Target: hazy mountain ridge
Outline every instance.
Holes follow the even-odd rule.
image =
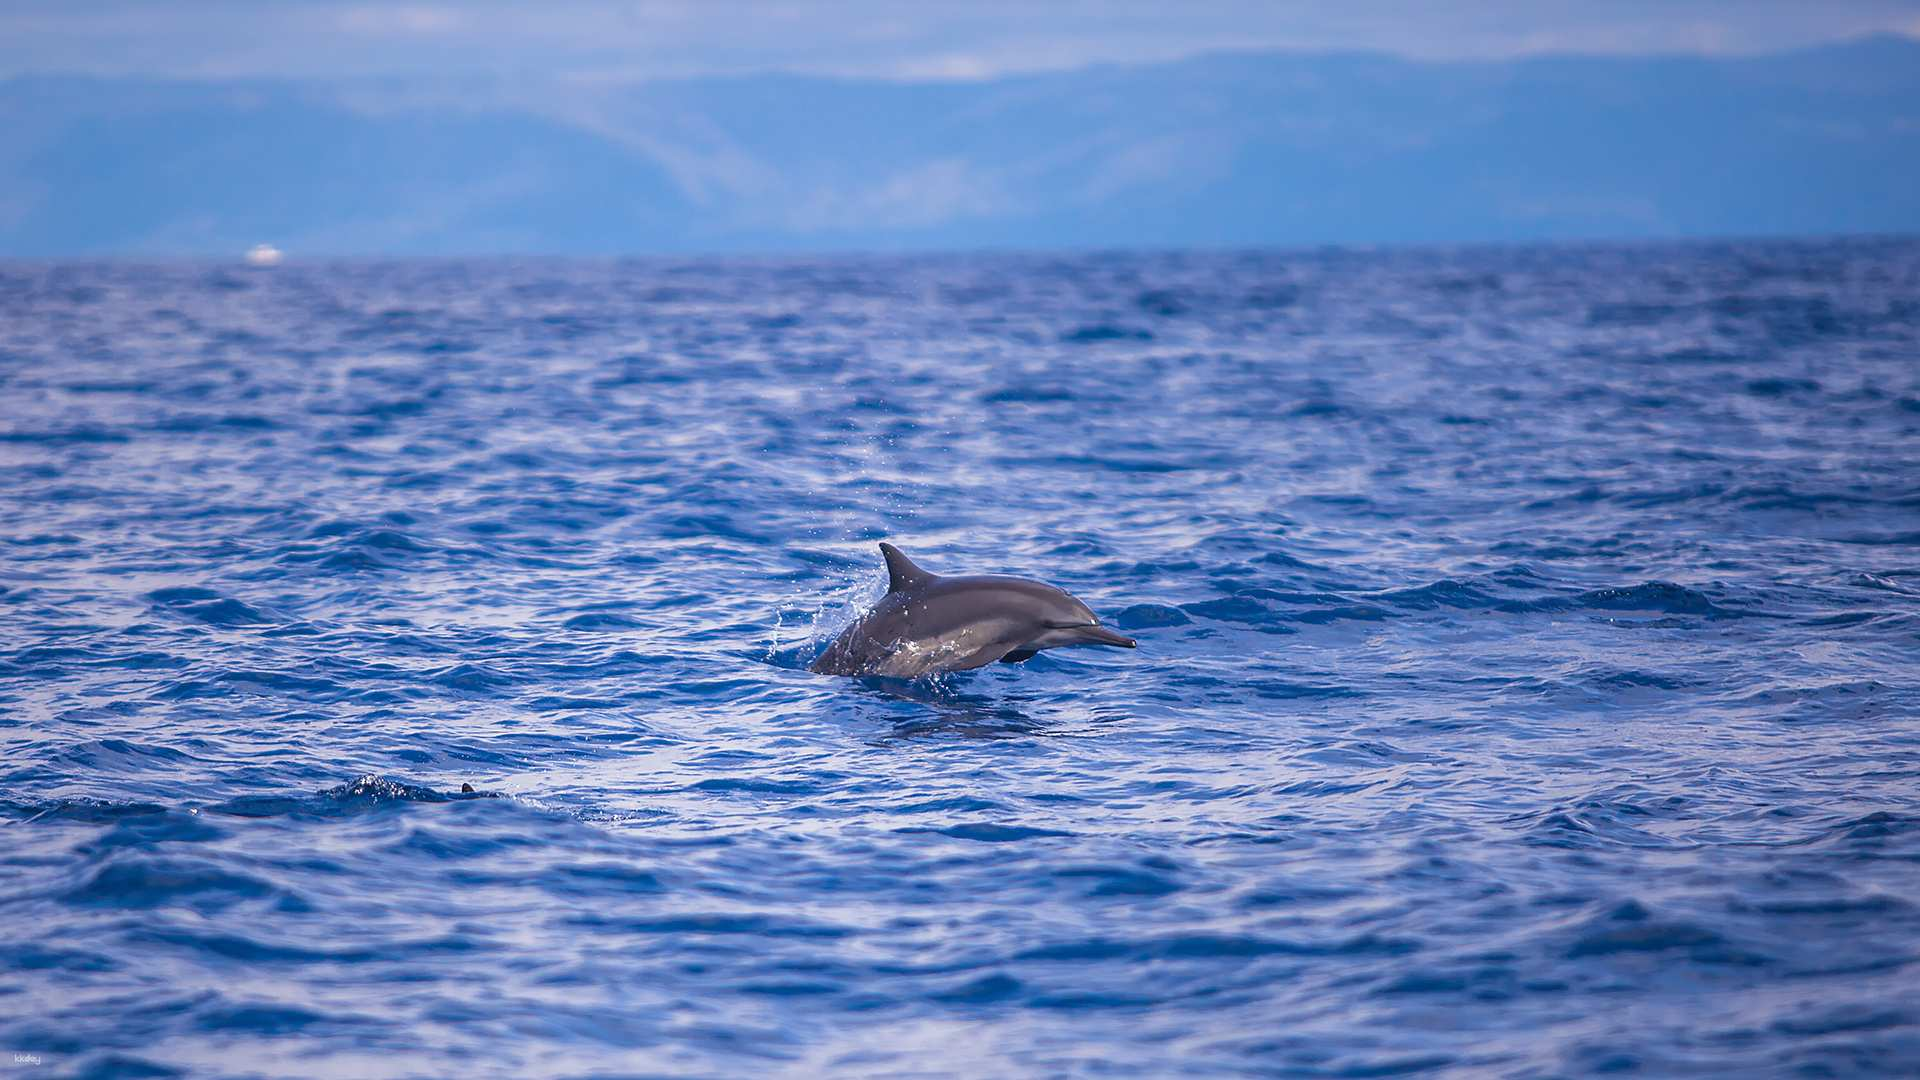
[[[0,254],[230,253],[262,239],[304,253],[619,252],[761,249],[1430,242],[1596,237],[1915,231],[1920,214],[1920,42],[1879,39],[1752,59],[1554,57],[1495,63],[1429,64],[1370,54],[1225,54],[1148,67],[1109,67],[970,83],[907,83],[771,76],[601,86],[538,82],[173,82],[39,77],[0,82]]]

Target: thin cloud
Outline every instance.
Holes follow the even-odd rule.
[[[451,9],[437,6],[361,6],[349,7],[338,14],[338,26],[351,33],[379,35],[441,35],[457,29],[462,25],[461,15]]]

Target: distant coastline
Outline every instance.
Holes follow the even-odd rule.
[[[1920,41],[1884,36],[1757,58],[1556,56],[1497,61],[1425,62],[1367,53],[1226,53],[1161,64],[935,83],[781,75],[579,85],[537,80],[173,80],[28,76],[0,81],[11,151],[0,158],[0,256],[221,255],[244,251],[264,235],[301,256],[505,254],[580,255],[1348,246],[1915,233],[1920,230]]]

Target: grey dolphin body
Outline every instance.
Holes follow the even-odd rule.
[[[1004,576],[937,576],[918,567],[893,545],[879,544],[890,574],[889,590],[879,603],[840,635],[809,669],[818,674],[912,678],[939,672],[968,670],[996,662],[1021,663],[1044,649],[1078,645],[1107,645],[1134,649],[1136,641],[1103,627],[1088,607],[1064,591],[1038,581]]]

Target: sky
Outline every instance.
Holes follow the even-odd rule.
[[[51,73],[205,78],[519,75],[619,81],[781,71],[916,81],[988,79],[1006,74],[1164,61],[1221,49],[1380,51],[1422,59],[1496,59],[1547,53],[1740,55],[1771,52],[1878,33],[1920,37],[1920,0],[1481,0],[1470,5],[1394,0],[1368,2],[1077,0],[1041,5],[1028,0],[853,0],[832,4],[769,0],[576,0],[367,3],[330,0],[143,0],[5,0],[0,5],[0,76]]]

